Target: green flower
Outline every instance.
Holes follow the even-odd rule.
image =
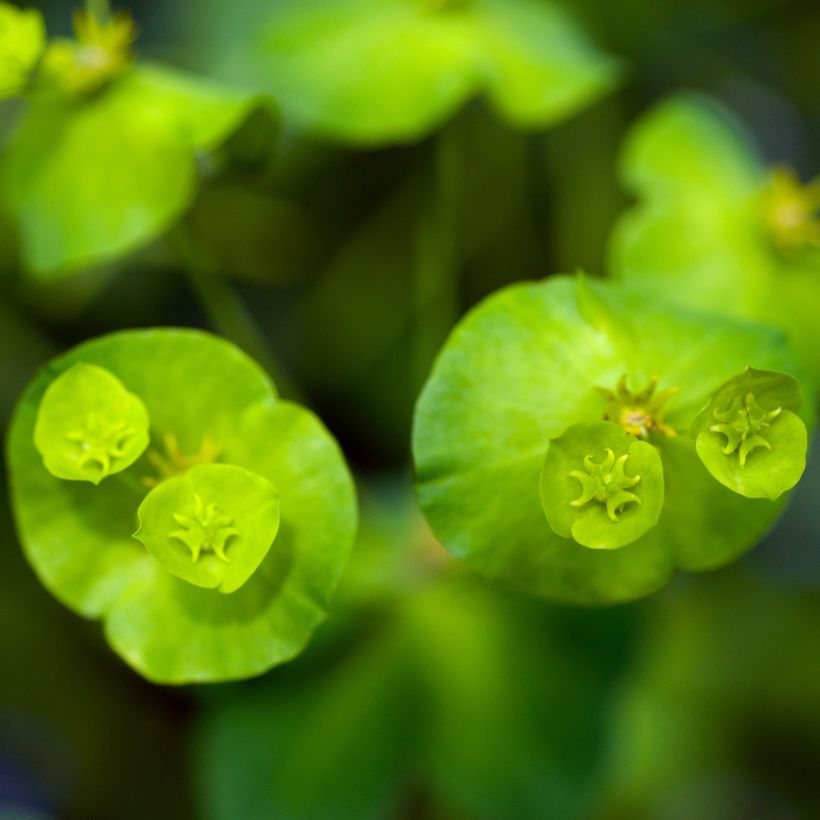
[[[616,84],[620,71],[616,61],[596,51],[559,3],[530,0],[293,0],[279,4],[255,37],[251,48],[243,41],[230,59],[239,73],[268,89],[289,117],[306,128],[355,143],[377,143],[418,139],[438,126],[469,100],[484,93],[501,116],[517,127],[541,127],[563,119]]]
[[[25,88],[30,74],[41,54],[45,38],[44,24],[40,13],[33,9],[19,9],[5,2],[0,2],[0,100],[15,96]]]
[[[46,469],[55,477],[70,480],[83,480],[98,484],[107,476],[124,470],[136,461],[148,445],[149,415],[140,399],[132,394],[108,371],[93,365],[77,362],[50,383],[39,406],[34,432],[34,444],[41,455]]]
[[[771,322],[788,332],[816,380],[820,379],[820,339],[816,318],[820,313],[820,180],[804,185],[788,167],[766,168],[742,128],[730,114],[711,101],[693,96],[678,96],[663,103],[636,125],[624,149],[621,167],[625,185],[640,199],[637,205],[623,216],[612,239],[612,265],[617,276],[637,283],[647,291],[699,308]]]
[[[746,497],[775,499],[796,485],[805,470],[808,441],[805,425],[797,414],[802,403],[800,384],[787,374],[749,369],[730,380],[715,391],[694,422],[692,429],[698,454],[712,475],[724,485]]]
[[[662,509],[664,494],[663,468],[658,451],[652,444],[639,440],[619,425],[606,421],[572,424],[566,431],[551,442],[541,471],[540,490],[542,505],[549,525],[557,534],[574,540],[585,547],[600,549],[618,548],[634,541],[656,525]]]
[[[315,417],[301,407],[278,399],[268,377],[236,347],[204,333],[179,330],[126,331],[88,342],[56,360],[34,380],[21,399],[9,432],[8,453],[15,518],[26,555],[42,581],[64,604],[83,616],[103,619],[109,644],[135,669],[152,680],[169,683],[226,680],[257,674],[298,654],[325,613],[351,547],[356,519],[353,484],[336,443]],[[77,430],[95,445],[84,462]]]
[[[543,283],[515,285],[487,299],[456,327],[439,357],[417,405],[413,439],[419,502],[435,533],[446,547],[483,575],[544,597],[590,603],[624,601],[648,594],[666,583],[676,567],[697,571],[724,565],[753,546],[780,513],[783,501],[770,502],[795,483],[805,466],[806,424],[812,421],[811,408],[798,411],[791,386],[774,388],[756,374],[773,372],[789,386],[797,383],[782,373],[796,368],[782,334],[765,326],[689,311],[615,284],[559,277]],[[692,425],[710,401],[723,413],[727,390],[752,390],[766,413],[783,390],[782,413],[770,423],[766,467],[780,466],[769,492],[758,495],[750,482],[763,449],[748,454],[746,486],[729,485],[704,456],[700,428]],[[734,470],[739,455],[723,455],[727,437],[707,429],[705,434]],[[750,360],[772,371],[750,371],[758,382],[750,388],[744,372]],[[710,415],[709,426],[723,423]]]
[[[107,262],[147,244],[168,229],[193,200],[198,180],[197,157],[218,147],[240,126],[259,103],[247,95],[221,88],[167,67],[134,63],[130,48],[136,32],[130,18],[120,15],[103,22],[82,11],[75,16],[76,40],[53,40],[49,45],[25,109],[0,158],[0,197],[20,230],[24,263],[35,276],[49,280],[70,274],[82,268]]]

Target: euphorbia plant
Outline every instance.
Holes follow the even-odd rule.
[[[624,149],[620,171],[627,187],[639,198],[639,203],[622,217],[612,239],[612,264],[616,275],[662,297],[708,310],[768,321],[786,330],[810,368],[816,383],[820,378],[820,336],[816,319],[820,311],[820,179],[804,185],[793,170],[785,166],[766,167],[742,126],[727,110],[710,99],[685,94],[663,102],[634,126]]]
[[[487,299],[457,326],[439,357],[417,406],[413,440],[418,496],[423,510],[442,543],[482,574],[545,597],[589,603],[624,601],[648,594],[666,583],[675,569],[702,570],[723,565],[753,546],[780,513],[785,495],[803,473],[813,402],[802,400],[794,359],[781,333],[769,327],[682,309],[616,284],[560,277],[541,283],[514,285]]]
[[[108,262],[151,241],[168,229],[189,205],[197,189],[199,156],[214,151],[238,128],[259,103],[255,98],[202,80],[169,67],[136,61],[132,45],[138,33],[129,15],[109,13],[105,2],[92,4],[74,15],[75,38],[53,40],[46,46],[38,63],[42,23],[36,12],[14,13],[6,3],[0,3],[0,37],[4,20],[14,22],[13,51],[4,44],[0,61],[16,60],[14,71],[1,82],[5,96],[16,93],[25,99],[24,110],[0,156],[0,198],[19,227],[24,265],[38,278],[50,280],[96,264]]]
[[[199,331],[161,329],[121,332],[87,342],[55,360],[34,380],[21,399],[9,432],[8,452],[14,511],[25,554],[45,585],[65,604],[85,617],[104,619],[108,642],[129,664],[151,680],[172,683],[234,679],[257,674],[299,653],[322,618],[353,543],[356,517],[353,483],[334,439],[309,411],[277,397],[274,386],[260,368],[231,344]]]
[[[253,34],[253,42],[236,44],[229,59],[237,72],[268,89],[296,124],[338,139],[371,144],[416,139],[435,129],[469,100],[484,93],[501,116],[516,126],[543,127],[564,118],[614,85],[620,73],[618,62],[595,49],[559,2],[531,0],[288,0],[275,6],[267,20],[260,20]]]

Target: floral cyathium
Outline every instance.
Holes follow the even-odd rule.
[[[194,466],[213,463],[218,459],[221,453],[221,448],[209,435],[204,436],[198,450],[191,454],[184,453],[174,432],[166,432],[162,437],[163,452],[159,446],[150,448],[146,455],[148,462],[156,469],[157,476],[147,475],[142,477],[142,482],[147,488],[155,487],[165,479],[185,473],[189,469]]]
[[[69,431],[65,436],[69,441],[78,445],[80,451],[78,463],[81,469],[97,470],[103,477],[111,472],[112,462],[127,457],[129,442],[139,435],[139,430],[122,420],[111,421],[93,412],[86,420],[85,426],[81,429]]]
[[[603,387],[594,388],[604,396],[606,403],[603,418],[620,425],[626,432],[647,440],[652,432],[668,437],[676,437],[676,431],[663,420],[665,405],[672,396],[679,392],[678,388],[672,387],[655,394],[658,378],[654,376],[642,390],[635,392],[628,389],[628,375],[623,373],[614,391]]]
[[[800,478],[805,467],[807,440],[806,426],[797,413],[802,403],[802,392],[796,380],[784,373],[747,368],[744,372],[732,378],[717,389],[695,419],[692,429],[698,456],[714,478],[738,494],[751,498],[776,498],[794,486]]]
[[[136,25],[127,13],[119,13],[106,19],[99,19],[91,12],[79,9],[73,17],[75,40],[56,39],[51,42],[44,56],[42,70],[45,81],[70,94],[84,94],[94,92],[129,66],[133,60],[132,47],[137,35]]]
[[[808,247],[820,247],[820,177],[807,184],[802,184],[795,172],[790,167],[780,166],[773,169],[769,186],[764,194],[764,217],[767,230],[776,248],[787,256],[793,256]]]
[[[782,406],[769,411],[763,409],[758,405],[753,393],[749,391],[744,398],[735,395],[729,408],[723,411],[716,409],[712,413],[717,423],[710,426],[709,431],[720,433],[726,437],[726,443],[722,450],[725,455],[738,452],[740,466],[745,467],[747,459],[757,448],[772,449],[770,443],[762,434],[782,412]]]
[[[171,532],[170,537],[181,541],[190,549],[192,561],[196,563],[199,559],[201,552],[212,552],[225,563],[229,563],[230,559],[225,552],[228,541],[240,532],[233,526],[234,520],[231,516],[221,513],[215,504],[205,504],[198,493],[193,494],[193,508],[186,514],[174,513],[173,518],[182,528]]]
[[[626,453],[616,459],[613,449],[606,448],[602,461],[596,462],[591,454],[586,456],[583,461],[585,472],[577,470],[568,474],[579,481],[581,485],[581,495],[569,504],[574,507],[582,507],[593,500],[605,505],[608,517],[614,522],[618,522],[620,513],[628,504],[642,504],[641,499],[631,491],[640,481],[640,476],[628,476],[625,472],[625,465],[629,457]]]

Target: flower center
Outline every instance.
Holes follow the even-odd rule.
[[[595,462],[592,455],[585,456],[583,463],[586,472],[572,471],[569,475],[581,483],[581,496],[569,504],[574,507],[581,507],[594,500],[605,505],[608,517],[615,522],[619,522],[619,516],[628,504],[634,503],[640,506],[641,502],[640,498],[629,490],[640,482],[640,475],[632,477],[626,475],[624,470],[628,455],[622,455],[616,459],[613,449],[606,448],[602,461]]]
[[[221,454],[221,448],[212,441],[209,436],[204,437],[198,451],[189,455],[182,452],[177,438],[174,433],[166,433],[163,437],[164,454],[154,447],[147,452],[147,459],[157,471],[157,476],[146,476],[141,480],[145,486],[151,488],[155,487],[165,480],[174,476],[184,474],[192,467],[197,465],[214,463]]]
[[[644,389],[638,392],[628,390],[626,373],[621,377],[615,390],[598,387],[594,388],[603,395],[606,401],[603,419],[620,425],[626,432],[646,440],[653,431],[668,437],[674,437],[678,434],[674,429],[663,421],[664,406],[671,396],[680,391],[677,387],[667,389],[655,395],[658,378],[654,376]]]
[[[820,177],[804,186],[791,168],[780,167],[773,170],[770,184],[764,195],[764,215],[767,231],[777,250],[786,255],[793,255],[811,246],[820,247]]]
[[[717,423],[710,426],[709,430],[726,436],[727,441],[722,451],[726,456],[738,451],[740,467],[745,467],[748,457],[756,450],[760,448],[771,450],[771,445],[762,434],[782,412],[781,406],[769,412],[760,408],[752,392],[747,392],[745,400],[740,396],[735,396],[730,406],[724,411],[714,410],[713,415]]]
[[[128,441],[138,434],[137,428],[128,426],[125,421],[111,422],[107,419],[93,413],[87,417],[82,429],[72,430],[66,433],[66,438],[80,447],[79,465],[81,469],[91,468],[96,469],[103,475],[107,475],[111,470],[112,460],[125,457]]]
[[[65,92],[81,94],[94,92],[131,63],[132,59],[132,46],[138,32],[130,15],[121,14],[100,18],[91,13],[81,10],[74,15],[75,40],[57,39],[50,44],[44,57],[43,71],[48,79]]]
[[[239,534],[237,529],[231,525],[235,522],[230,516],[222,514],[214,504],[205,505],[199,493],[193,493],[193,506],[187,514],[175,513],[172,518],[182,527],[170,533],[170,537],[182,541],[190,550],[193,563],[197,562],[202,552],[213,552],[222,562],[231,563],[225,553],[225,549],[229,539]]]

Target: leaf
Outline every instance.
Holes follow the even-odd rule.
[[[116,652],[148,679],[169,683],[235,679],[259,673],[298,654],[324,616],[350,550],[356,524],[355,497],[351,479],[335,441],[311,412],[277,398],[267,375],[234,346],[207,334],[179,329],[118,332],[86,343],[55,360],[28,388],[17,407],[9,435],[9,464],[16,525],[28,560],[49,590],[71,609],[87,617],[104,619],[107,638]],[[173,576],[133,536],[138,507],[153,486],[181,472],[218,459],[271,481],[280,494],[281,523],[275,543],[251,577],[231,595],[198,587]],[[151,443],[144,456],[129,469],[99,486],[57,480],[46,471],[32,441],[37,409],[48,384],[78,361],[107,369],[143,401],[151,417]]]
[[[142,246],[164,232],[192,201],[197,185],[197,154],[215,149],[249,114],[256,101],[245,95],[224,90],[166,68],[143,66],[134,68],[91,97],[76,100],[52,94],[33,97],[0,162],[0,195],[19,224],[25,262],[35,276],[47,280],[67,276],[79,269],[109,261]]]
[[[44,394],[38,410],[34,433],[34,442],[48,471],[57,478],[90,482],[96,485],[108,476],[125,470],[138,459],[149,444],[149,417],[145,407],[138,397],[127,391],[119,380],[103,368],[78,362],[51,382]]]
[[[707,476],[685,432],[713,389],[751,362],[780,371],[795,370],[791,355],[781,335],[763,326],[682,310],[623,287],[558,277],[542,283],[511,286],[486,299],[455,328],[434,366],[416,407],[413,441],[417,493],[424,514],[442,543],[480,574],[544,597],[588,603],[621,602],[648,594],[666,583],[676,565],[693,571],[722,565],[753,546],[775,519],[781,506],[741,498]],[[539,491],[541,468],[551,442],[573,424],[602,421],[607,403],[597,388],[612,389],[626,373],[630,387],[638,390],[658,376],[660,389],[679,388],[668,404],[664,420],[679,436],[654,435],[650,442],[660,450],[665,486],[664,505],[657,526],[630,544],[614,550],[588,550],[556,534],[545,519]]]

